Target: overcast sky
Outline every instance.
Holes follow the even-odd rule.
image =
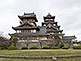
[[[56,16],[56,17],[55,21],[58,22],[58,25],[61,25],[61,29],[63,29],[63,33],[65,33],[65,35],[71,35],[69,36],[74,35],[76,36],[78,40],[81,40],[81,0],[0,0],[0,31],[4,32],[5,34],[12,33],[16,32],[12,29],[12,25],[14,27],[19,25],[19,22],[20,18],[19,20],[18,15],[23,15],[24,12],[34,12],[36,14],[38,21],[38,25],[41,25],[41,22],[43,22],[43,16],[45,16],[49,13],[51,13],[51,15]]]

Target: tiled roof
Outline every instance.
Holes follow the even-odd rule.
[[[18,37],[27,36],[48,36],[48,34],[44,34],[36,33],[15,33],[11,34],[8,35],[12,36],[20,36]]]
[[[63,39],[76,39],[76,37],[74,36],[64,36]]]
[[[38,27],[37,26],[33,26],[33,25],[29,23],[25,23],[23,24],[22,24],[16,27],[11,27],[15,30],[20,30],[23,29],[21,30],[26,29],[37,29]]]
[[[46,34],[46,27],[45,26],[41,26],[40,29],[41,30],[37,32],[41,34]]]
[[[55,16],[50,15],[50,13],[47,13],[49,14],[45,17],[43,18],[46,19],[55,19]]]
[[[18,14],[18,16],[21,20],[25,18],[26,19],[35,19],[36,22],[38,22],[37,17],[36,19],[36,14],[32,13],[24,13],[24,15],[20,16]]]

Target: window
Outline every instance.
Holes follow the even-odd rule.
[[[37,40],[37,37],[28,37],[24,39],[31,40]]]
[[[32,32],[32,30],[23,30],[20,32],[25,33]]]

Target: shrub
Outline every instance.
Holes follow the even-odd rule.
[[[38,47],[34,47],[36,46],[29,48],[31,49],[38,49]]]
[[[73,49],[81,49],[81,46],[74,46]]]
[[[70,49],[67,47],[62,47],[62,49]]]
[[[53,49],[59,49],[59,47],[55,47],[57,46],[53,47],[51,48]]]
[[[4,50],[5,48],[4,47],[0,47],[0,50]]]
[[[60,45],[60,48],[64,47],[64,44],[62,42]]]
[[[51,49],[47,46],[46,46],[41,49]]]
[[[18,50],[18,48],[16,47],[10,46],[9,45],[8,50]]]
[[[22,49],[29,49],[26,47],[22,47]]]

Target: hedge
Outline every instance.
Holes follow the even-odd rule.
[[[70,49],[67,47],[62,47],[62,49]]]
[[[55,47],[57,46],[53,47],[51,48],[53,49],[59,49],[59,47]]]
[[[0,50],[4,50],[5,48],[4,47],[0,47]]]
[[[47,46],[46,46],[41,49],[51,49]]]
[[[36,46],[29,48],[31,49],[38,49],[38,47],[34,47]]]
[[[81,46],[74,46],[73,49],[81,49]]]
[[[29,49],[26,47],[22,47],[22,49]]]
[[[18,48],[16,47],[10,46],[9,45],[8,50],[18,50]]]

